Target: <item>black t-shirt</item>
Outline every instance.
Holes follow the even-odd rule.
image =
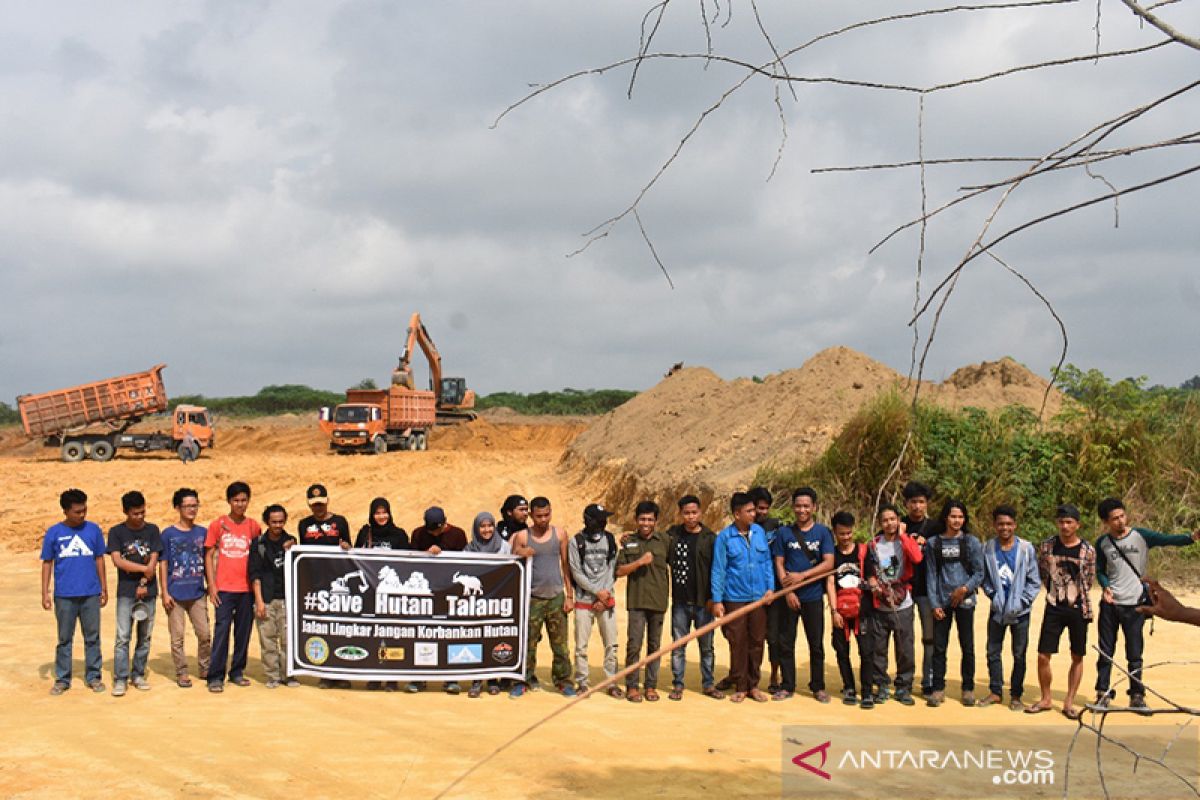
[[[273,540],[268,533],[264,532],[253,542],[248,568],[251,581],[257,580],[261,581],[261,594],[265,603],[285,599],[285,543],[296,540],[285,532],[277,540]]]
[[[927,539],[934,534],[936,523],[927,516],[918,523],[913,522],[906,514],[902,519],[907,533],[915,538],[919,536]],[[913,570],[911,585],[911,594],[914,598],[927,596],[926,573],[923,568],[917,568]]]
[[[301,520],[298,527],[298,536],[299,544],[306,545],[324,545],[337,546],[343,541],[349,545],[351,541],[349,525],[346,519],[342,515],[333,514],[321,522],[311,515]]]
[[[163,554],[163,545],[159,529],[155,525],[148,523],[136,531],[131,530],[122,522],[111,528],[108,535],[107,550],[108,554],[118,554],[125,560],[143,565],[148,564],[152,553]],[[116,597],[136,597],[138,586],[142,578],[147,577],[144,573],[133,573],[118,568],[118,580]],[[157,580],[151,580],[147,587],[147,598],[157,597]]]
[[[1082,596],[1069,597],[1068,585],[1078,586],[1081,568],[1082,539],[1071,547],[1065,546],[1057,535],[1053,542],[1051,554],[1060,575],[1069,579],[1069,583],[1060,581],[1059,585],[1050,587],[1049,592],[1055,594],[1053,605],[1060,608],[1082,607]]]
[[[372,526],[368,524],[361,527],[354,544],[354,548],[367,548],[397,550],[410,550],[410,542],[409,537],[405,530],[393,525],[381,529],[372,534]]]
[[[512,537],[520,531],[529,529],[527,524],[521,524],[509,519],[502,519],[496,528],[496,532],[506,542],[511,541]]]
[[[699,534],[694,535],[684,532],[675,538],[675,545],[669,557],[675,603],[682,599],[691,605],[699,605],[698,565],[697,563]]]

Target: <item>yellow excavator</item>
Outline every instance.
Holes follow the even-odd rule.
[[[477,416],[474,411],[476,396],[474,391],[467,388],[465,378],[443,376],[441,357],[419,315],[415,311],[409,321],[406,343],[397,367],[392,374],[392,383],[415,390],[411,361],[415,346],[419,346],[428,361],[430,372],[430,388],[435,394],[436,415],[438,424],[452,424],[464,421],[474,420]]]

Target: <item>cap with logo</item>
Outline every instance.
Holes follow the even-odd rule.
[[[320,504],[328,504],[329,500],[329,496],[325,486],[318,484],[313,484],[306,490],[306,498],[309,505]]]
[[[583,518],[585,523],[590,522],[604,523],[611,516],[611,512],[607,511],[601,504],[590,504],[584,509]]]

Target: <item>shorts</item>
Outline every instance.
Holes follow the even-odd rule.
[[[1065,628],[1069,633],[1070,652],[1076,656],[1085,656],[1087,633],[1091,621],[1085,618],[1080,610],[1072,608],[1064,609],[1051,605],[1047,605],[1045,611],[1039,635],[1037,651],[1041,653],[1053,654],[1058,652],[1062,632]]]

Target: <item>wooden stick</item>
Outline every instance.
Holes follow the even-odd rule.
[[[720,617],[657,650],[586,691],[518,733],[508,741],[503,743],[461,775],[435,796],[435,800],[444,797],[470,775],[503,751],[539,727],[591,696],[600,692],[643,667],[650,662],[659,659],[699,637],[715,630],[803,587],[824,579],[834,572],[828,568],[794,585],[770,592],[759,599]]]

